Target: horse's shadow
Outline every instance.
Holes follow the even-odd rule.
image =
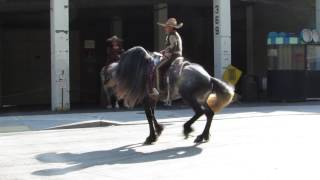
[[[148,152],[140,152],[135,149],[143,146],[140,144],[133,144],[120,147],[109,150],[88,152],[80,154],[64,153],[48,153],[37,155],[36,158],[38,160],[45,163],[65,163],[71,166],[63,168],[58,168],[46,169],[33,172],[32,174],[40,176],[50,176],[61,175],[95,166],[103,165],[126,164],[142,163],[147,162],[151,162],[161,160],[169,160],[194,156],[201,153],[203,150],[196,145],[183,147],[177,147],[158,151]]]

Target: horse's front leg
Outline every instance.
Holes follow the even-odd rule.
[[[153,112],[153,108],[146,100],[144,103],[144,108],[146,116],[148,121],[149,127],[149,135],[146,139],[144,143],[145,144],[151,144],[156,141],[157,141],[157,136],[155,132],[155,129],[153,121],[155,119],[154,116]]]
[[[156,106],[152,106],[151,110],[152,109],[153,120],[155,129],[155,130],[158,136],[160,136],[164,128],[162,124],[158,123],[155,117],[154,108]]]

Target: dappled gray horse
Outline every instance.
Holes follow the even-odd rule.
[[[106,72],[108,67],[106,66],[105,66],[101,69],[100,73],[100,77],[102,89],[103,97],[105,97],[105,101],[106,101],[107,108],[119,108],[119,102],[117,97],[116,96],[112,87],[108,87],[105,82],[107,82],[110,78],[110,76],[106,76],[107,74]]]

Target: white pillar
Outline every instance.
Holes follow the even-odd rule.
[[[222,78],[224,70],[225,70],[227,66],[231,64],[231,21],[230,4],[230,0],[213,0],[213,4],[214,28],[214,72],[215,77],[220,78]]]
[[[51,107],[53,111],[66,111],[70,109],[70,96],[69,91],[70,87],[69,76],[69,4],[68,0],[50,0],[50,8],[51,30]]]
[[[121,38],[122,38],[122,21],[121,17],[115,16],[117,17],[113,17],[112,20],[111,27],[111,31],[112,35],[116,35]]]
[[[2,81],[3,75],[2,77],[3,71],[3,56],[4,58],[3,54],[4,50],[3,52],[3,35],[2,26],[0,22],[0,109],[1,109],[3,104],[2,97],[3,95],[2,90],[3,86],[2,82],[4,81]]]
[[[316,11],[316,28],[319,32],[320,30],[320,0],[315,0],[316,2],[315,1],[316,7],[315,5]]]
[[[154,50],[157,51],[161,50],[164,48],[165,44],[164,45],[165,41],[166,35],[162,28],[156,23],[159,22],[166,22],[168,18],[168,8],[166,3],[159,3],[154,6]]]

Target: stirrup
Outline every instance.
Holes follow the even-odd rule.
[[[152,94],[158,96],[160,95],[159,91],[155,88],[153,88],[152,91],[153,91]]]

